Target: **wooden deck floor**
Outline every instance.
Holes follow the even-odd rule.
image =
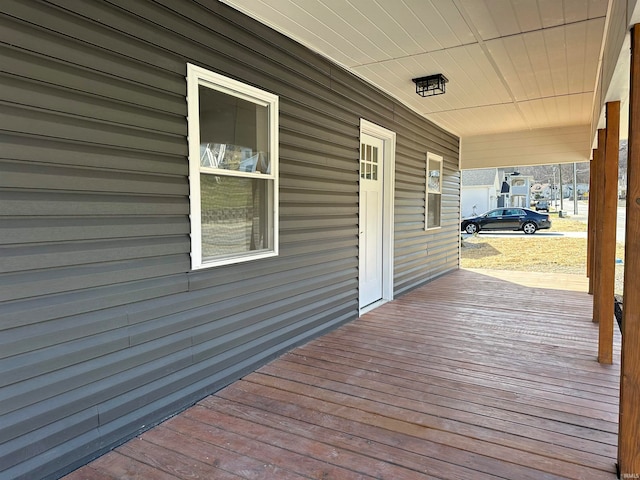
[[[476,480],[615,479],[619,373],[619,336],[616,332],[615,365],[603,367],[597,363],[597,326],[591,323],[591,298],[586,292],[540,288],[540,283],[555,281],[549,274],[544,279],[520,273],[496,273],[460,270],[437,280],[367,314],[360,319],[287,354],[68,476],[66,480],[119,478],[156,479],[411,479]]]

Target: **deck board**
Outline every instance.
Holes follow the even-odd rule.
[[[116,478],[241,479],[467,479],[492,480],[614,479],[617,438],[620,336],[615,332],[614,365],[600,365],[597,361],[598,326],[591,323],[592,303],[586,279],[564,275],[532,275],[527,273],[457,270],[364,315],[358,320],[294,350],[68,476],[66,480]]]

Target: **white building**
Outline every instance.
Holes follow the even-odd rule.
[[[465,170],[461,172],[461,214],[463,218],[480,214],[497,207],[497,202],[500,191],[501,184],[496,167],[491,169],[481,169]]]

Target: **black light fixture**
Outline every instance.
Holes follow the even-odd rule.
[[[433,75],[412,79],[416,86],[416,93],[424,97],[445,94],[445,84],[449,81],[442,73]]]

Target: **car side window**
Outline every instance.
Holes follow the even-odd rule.
[[[495,211],[491,211],[487,216],[493,218],[500,216],[504,213],[503,212],[502,210],[493,210]]]

